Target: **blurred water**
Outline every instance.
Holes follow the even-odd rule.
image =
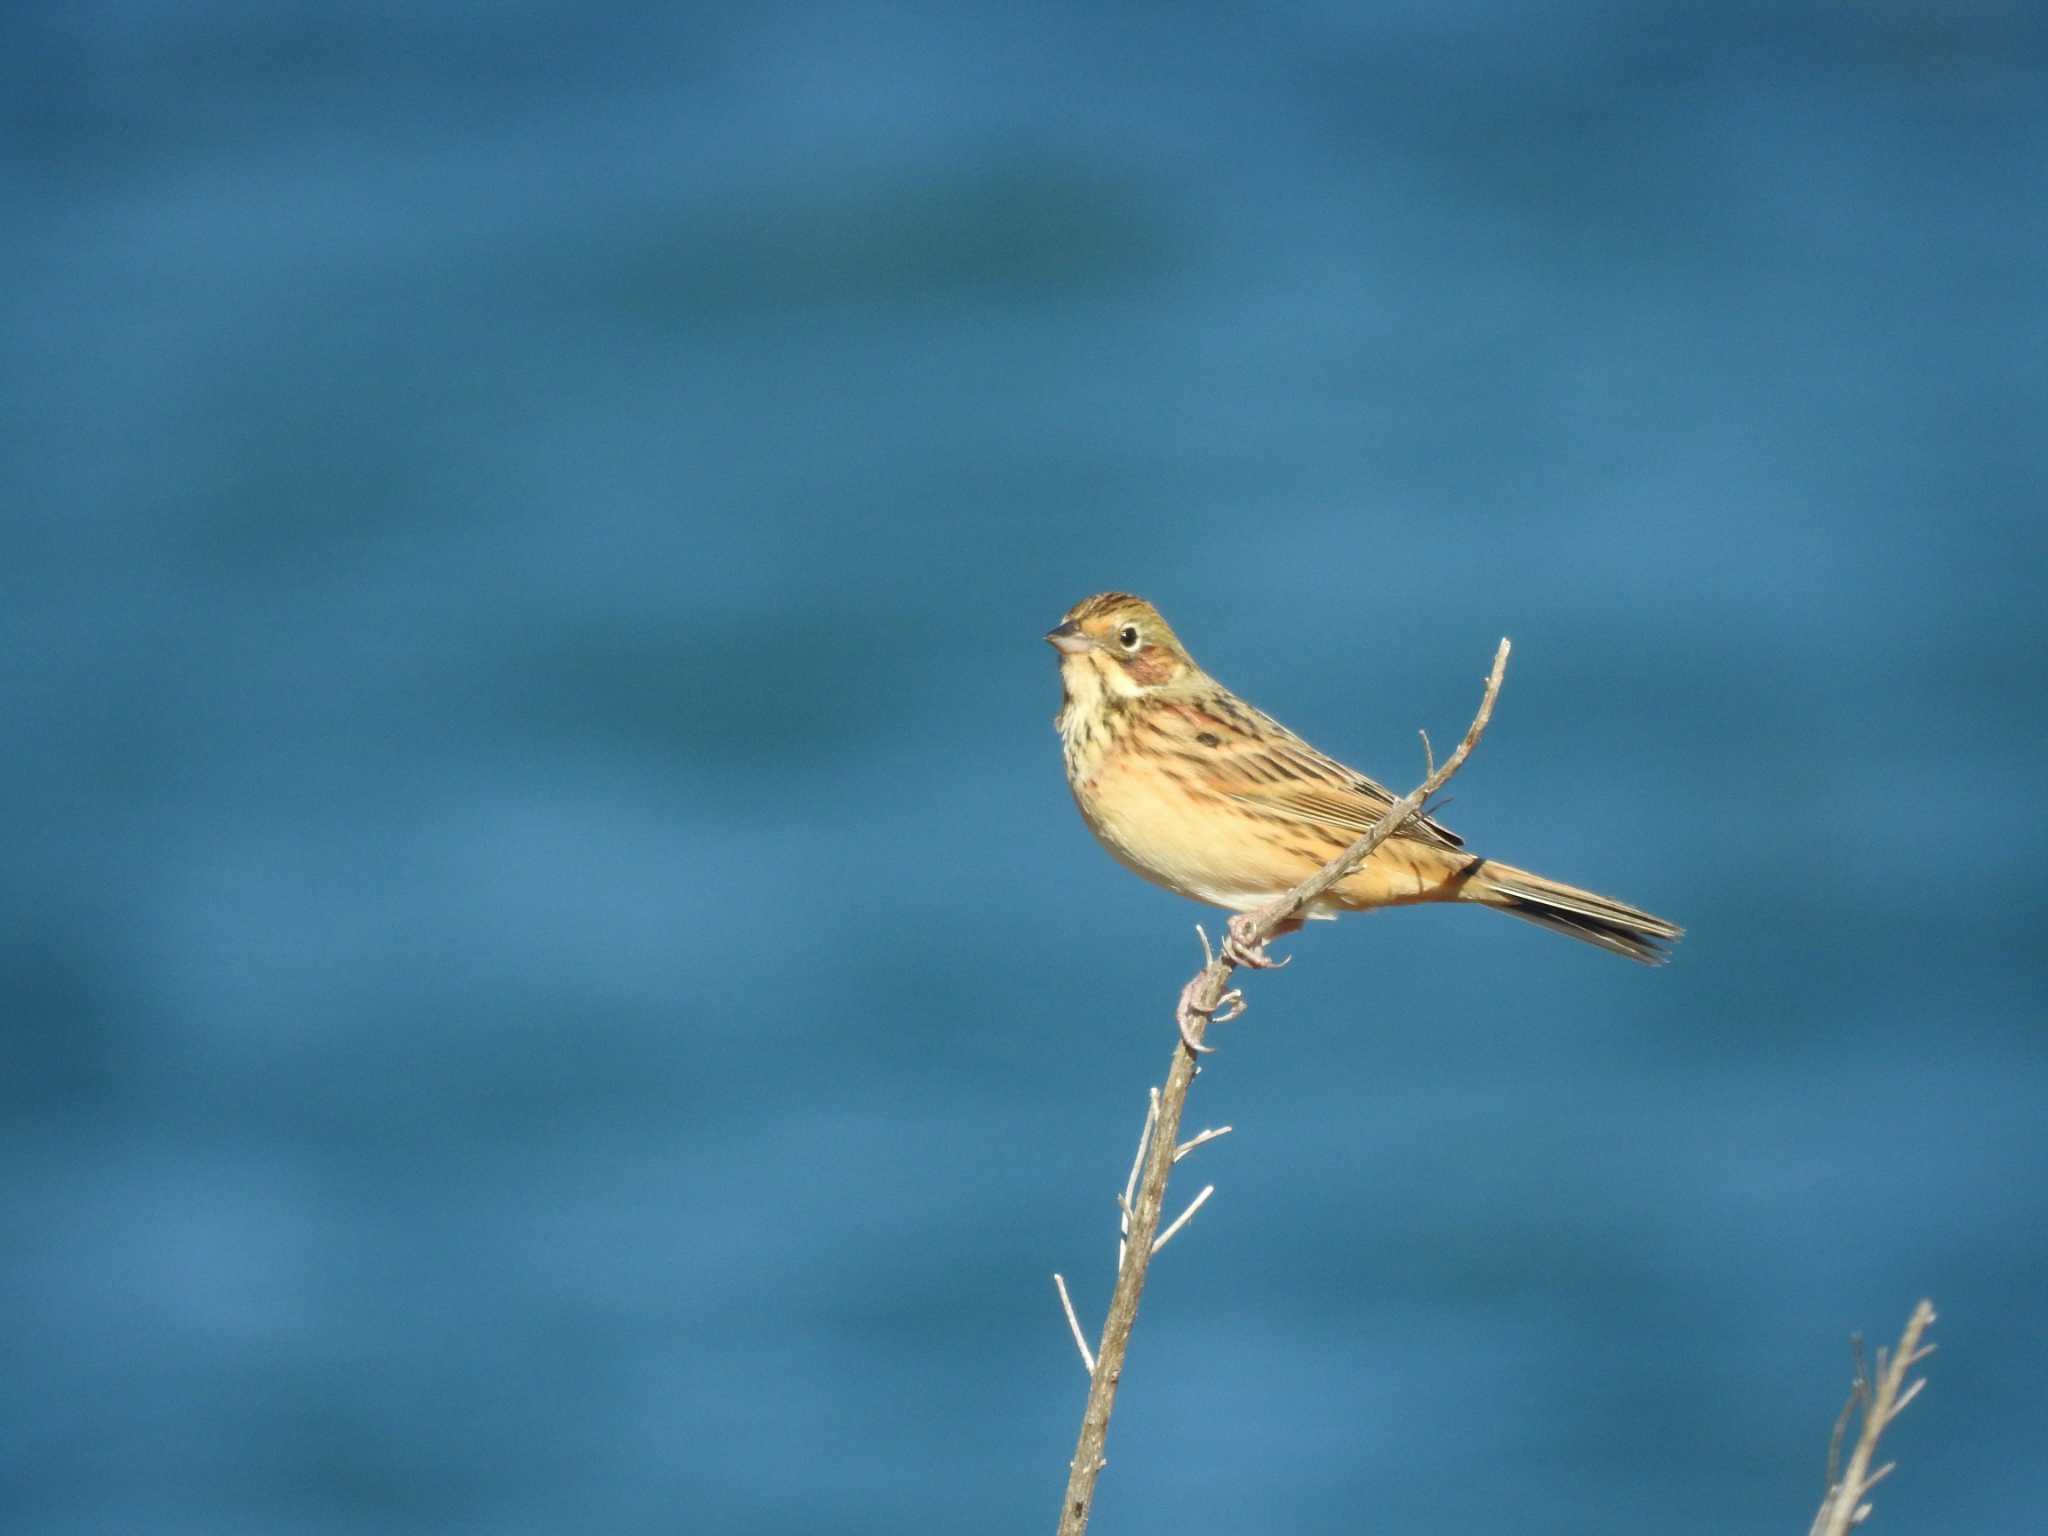
[[[1921,1292],[1943,1304],[1933,1388],[1902,1425],[1879,1516],[1898,1528],[2023,1529],[2047,1358],[2040,721],[2048,28],[2024,6],[1175,9],[415,6],[403,12],[128,2],[19,13],[4,23],[0,630],[12,854],[0,867],[7,1018],[0,1489],[16,1530],[1042,1529],[1053,1514],[1083,1390],[1046,1279],[1058,1267],[1098,1317],[1114,1257],[1111,1193],[1167,1048],[1197,910],[1129,879],[1088,841],[1060,783],[1044,630],[1075,597],[1116,585],[1156,597],[1209,668],[1327,747],[1397,782],[1465,721],[1495,637],[1518,642],[1502,714],[1446,816],[1474,845],[1670,912],[1693,934],[1658,975],[1472,913],[1399,913],[1305,935],[1198,1087],[1194,1115],[1240,1131],[1199,1157],[1220,1194],[1157,1272],[1113,1434],[1101,1529],[1436,1530],[1797,1529],[1817,1500],[1852,1327],[1888,1337]]]

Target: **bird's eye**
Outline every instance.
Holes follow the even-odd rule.
[[[1137,650],[1140,639],[1140,633],[1136,626],[1126,625],[1119,631],[1118,640],[1120,645],[1127,650]]]

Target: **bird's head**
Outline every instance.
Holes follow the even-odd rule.
[[[1059,651],[1062,678],[1070,702],[1097,697],[1123,701],[1170,688],[1199,672],[1170,627],[1150,603],[1129,593],[1111,592],[1092,596],[1075,605],[1045,638]]]

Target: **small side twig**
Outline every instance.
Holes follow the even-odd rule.
[[[1062,1275],[1056,1272],[1053,1278],[1075,1343],[1085,1368],[1091,1377],[1095,1369],[1095,1359],[1086,1341]]]
[[[1906,1385],[1906,1373],[1933,1352],[1933,1346],[1921,1346],[1921,1337],[1937,1318],[1930,1300],[1921,1300],[1915,1308],[1894,1351],[1877,1351],[1875,1380],[1864,1368],[1858,1340],[1856,1374],[1847,1405],[1837,1422],[1830,1446],[1828,1490],[1812,1525],[1809,1536],[1842,1536],[1867,1518],[1873,1509],[1867,1497],[1872,1489],[1895,1469],[1896,1462],[1871,1468],[1881,1435],[1925,1386],[1925,1377]],[[1860,1405],[1861,1430],[1842,1476],[1835,1478],[1842,1435]]]
[[[1131,1225],[1134,1218],[1139,1177],[1144,1168],[1160,1116],[1161,1094],[1156,1086],[1148,1090],[1148,1109],[1127,1181],[1118,1199],[1120,1215],[1119,1226],[1118,1271],[1123,1271]]]
[[[1091,1372],[1091,1384],[1061,1512],[1059,1536],[1083,1536],[1104,1459],[1107,1430],[1151,1258],[1208,1197],[1206,1189],[1162,1238],[1160,1226],[1168,1180],[1176,1157],[1208,1137],[1206,1132],[1182,1149],[1176,1138],[1206,1029],[1225,1006],[1237,954],[1259,954],[1264,944],[1360,866],[1381,844],[1397,833],[1460,769],[1486,730],[1504,679],[1511,644],[1504,638],[1497,649],[1479,708],[1456,750],[1440,764],[1431,761],[1424,783],[1393,803],[1365,834],[1315,874],[1269,906],[1232,926],[1232,941],[1214,951],[1200,927],[1205,965],[1183,990],[1174,1055],[1163,1088],[1154,1091],[1137,1162],[1120,1202],[1123,1214],[1117,1281]]]
[[[1840,1456],[1846,1430],[1857,1408],[1869,1394],[1869,1381],[1863,1350],[1864,1343],[1862,1333],[1853,1333],[1850,1339],[1853,1372],[1851,1389],[1831,1431],[1827,1461],[1826,1486],[1831,1491],[1839,1483]]]
[[[1192,1138],[1176,1147],[1173,1156],[1173,1160],[1176,1164],[1197,1148],[1211,1141],[1231,1133],[1234,1127],[1227,1125],[1204,1130]]]
[[[1211,1184],[1205,1186],[1195,1197],[1184,1211],[1169,1225],[1160,1234],[1153,1242],[1151,1250],[1155,1255],[1189,1222],[1214,1193],[1216,1187]]]

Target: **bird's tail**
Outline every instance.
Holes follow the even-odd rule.
[[[1684,934],[1677,925],[1616,900],[1491,860],[1482,860],[1468,871],[1458,898],[1488,905],[1508,914],[1646,964],[1663,964],[1669,957],[1669,947]]]

